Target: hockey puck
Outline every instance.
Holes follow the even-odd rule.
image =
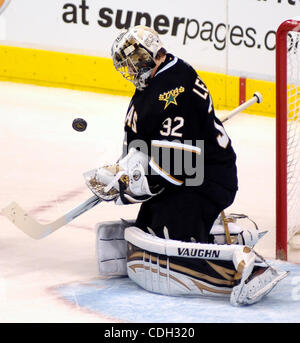
[[[80,118],[76,118],[75,120],[74,118],[72,125],[73,129],[80,132],[85,131],[87,127],[87,123],[84,119]]]

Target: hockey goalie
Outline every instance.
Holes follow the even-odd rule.
[[[213,239],[212,243],[197,242],[192,236],[189,241],[184,241],[170,238],[171,232],[166,226],[162,227],[163,236],[159,237],[149,226],[146,232],[138,227],[137,221],[121,221],[99,223],[97,229],[97,256],[100,275],[113,276],[126,275],[137,284],[148,291],[173,296],[206,296],[229,297],[231,305],[243,305],[256,303],[264,296],[268,294],[278,282],[287,276],[287,272],[276,270],[252,249],[261,236],[255,224],[253,230],[243,230],[241,226],[236,224],[236,219],[246,217],[242,215],[233,215],[225,218],[219,215],[209,232],[209,236]],[[143,167],[148,162],[148,157],[133,148],[125,158],[120,160],[116,165],[102,167],[85,174],[87,184],[94,193],[106,201],[114,201],[118,204],[129,201],[135,203],[142,200],[144,204],[160,194],[151,193]]]
[[[111,222],[99,224],[97,232],[97,249],[100,273],[104,275],[125,275],[149,292],[178,296],[198,295],[205,296],[228,296],[232,305],[253,304],[271,291],[288,273],[273,269],[252,249],[259,238],[258,230],[248,231],[237,225],[234,217],[224,218],[224,210],[233,203],[238,188],[235,151],[221,121],[215,115],[212,98],[207,87],[191,66],[179,58],[167,52],[163,46],[157,33],[148,27],[136,26],[120,33],[112,47],[112,58],[116,70],[136,87],[125,118],[125,134],[123,155],[118,162],[86,172],[85,177],[87,185],[96,196],[105,201],[113,201],[118,205],[141,204],[137,218],[131,222]]]

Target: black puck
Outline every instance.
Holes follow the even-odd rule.
[[[85,131],[87,127],[87,123],[84,119],[80,118],[76,118],[75,120],[74,118],[72,125],[73,129],[80,132]]]

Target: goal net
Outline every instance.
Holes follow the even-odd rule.
[[[276,218],[276,256],[280,259],[286,260],[289,248],[300,248],[300,236],[296,235],[300,233],[300,21],[294,20],[287,20],[280,25],[277,31],[276,38]]]

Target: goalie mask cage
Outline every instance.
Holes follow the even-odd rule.
[[[300,248],[296,243],[300,229],[300,21],[294,20],[287,20],[280,25],[276,34],[276,258],[287,261],[288,247]]]

